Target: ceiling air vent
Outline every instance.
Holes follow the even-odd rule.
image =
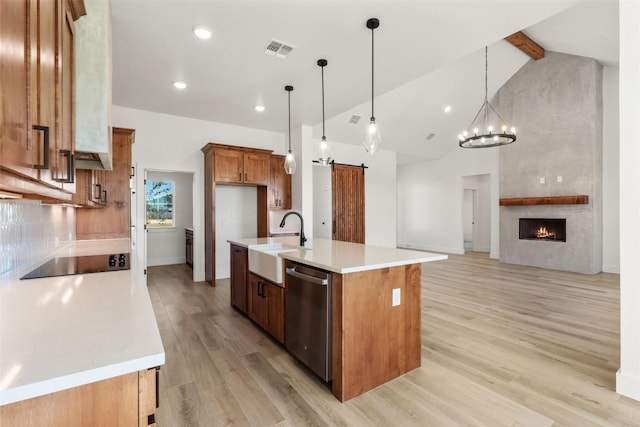
[[[349,121],[349,123],[353,124],[357,124],[361,118],[361,116],[357,115],[352,115]]]
[[[281,59],[285,59],[291,52],[294,48],[294,46],[288,44],[275,39],[271,39],[270,43],[268,45],[265,50],[265,53],[271,56],[274,56]]]
[[[430,141],[435,137],[435,133],[429,133],[426,137],[425,139],[428,141]]]

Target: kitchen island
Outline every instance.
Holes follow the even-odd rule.
[[[283,269],[293,263],[316,268],[332,273],[331,290],[331,349],[332,393],[341,401],[346,401],[421,366],[421,263],[447,259],[445,255],[313,238],[304,249],[299,247],[299,239],[295,237],[272,238],[242,239],[229,242],[233,245],[249,249],[281,245],[287,249],[277,254],[284,260]],[[283,273],[284,280],[285,302],[287,289],[287,276]]]
[[[101,425],[122,425],[127,416],[135,416],[136,424],[146,424],[155,411],[155,368],[165,363],[165,355],[146,284],[135,277],[136,259],[130,259],[131,270],[19,280],[31,267],[3,275],[0,287],[0,417],[10,425],[18,425],[26,414],[31,423],[47,417],[42,425],[66,425],[54,412],[64,412],[68,425],[95,425],[94,420],[99,417]],[[58,250],[49,258],[83,255],[131,253],[129,239],[70,242]],[[128,407],[120,408],[121,401],[126,401]],[[106,407],[94,409],[101,404]]]

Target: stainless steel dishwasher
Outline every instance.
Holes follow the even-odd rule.
[[[289,352],[310,368],[326,382],[332,380],[331,363],[331,273],[295,263],[290,263],[286,269],[286,346]]]

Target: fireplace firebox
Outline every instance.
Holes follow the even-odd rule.
[[[519,239],[524,240],[539,240],[559,242],[566,242],[566,219],[544,218],[519,218]]]

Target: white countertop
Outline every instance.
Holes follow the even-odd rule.
[[[299,237],[278,237],[229,240],[230,243],[251,249],[260,246],[280,243],[284,245],[297,248],[297,250],[278,253],[280,257],[329,271],[343,274],[420,263],[429,262],[447,259],[447,255],[401,249],[367,245],[323,239],[311,239],[305,243],[305,248],[299,248]]]
[[[6,404],[161,365],[165,363],[165,355],[146,284],[135,279],[134,268],[137,263],[133,254],[130,259],[132,270],[24,280],[17,279],[33,268],[14,272],[9,278],[3,276],[0,286],[0,405]],[[131,252],[128,238],[108,240],[80,241],[68,244],[54,253],[49,259],[58,256],[91,255]]]

